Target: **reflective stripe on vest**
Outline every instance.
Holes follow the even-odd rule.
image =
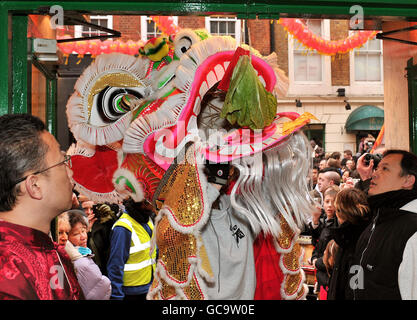
[[[150,241],[149,241],[145,243],[141,243],[141,242],[133,227],[131,223],[128,219],[122,218],[118,221],[126,223],[130,228],[131,229],[132,237],[133,246],[130,247],[130,249],[129,253],[132,254],[137,252],[142,251],[148,248],[150,248]]]
[[[139,270],[151,265],[155,263],[155,261],[154,259],[151,259],[143,261],[141,263],[131,264],[125,264],[124,271],[130,271]]]

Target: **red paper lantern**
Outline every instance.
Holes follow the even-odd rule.
[[[111,42],[109,46],[110,52],[113,53],[113,52],[117,52],[119,45],[119,40],[115,40],[117,41],[111,41]]]
[[[88,51],[89,43],[87,41],[83,40],[81,41],[77,41],[75,46],[75,50],[78,54],[82,56]]]
[[[74,50],[75,46],[75,42],[64,42],[62,43],[58,43],[58,47],[61,52],[65,55],[67,55],[71,54]]]
[[[100,54],[100,41],[98,40],[89,40],[88,43],[88,50],[93,58]]]
[[[127,54],[132,55],[138,54],[138,48],[139,50],[138,43],[131,40],[128,40],[126,44],[127,46]]]
[[[75,47],[75,42],[63,42],[57,44],[58,49],[61,51],[65,59],[65,63],[63,64],[67,65],[68,63],[68,58],[70,54],[74,51]],[[66,37],[69,38],[69,37],[70,36]]]
[[[128,54],[128,47],[126,43],[122,41],[119,41],[119,44],[117,52],[125,54]]]
[[[77,41],[75,47],[74,52],[75,50],[78,54],[78,56],[79,60],[77,62],[77,64],[79,64],[84,56],[84,55],[88,50],[88,42],[84,40],[80,41]]]
[[[100,45],[100,52],[104,54],[108,54],[111,53],[111,49],[110,46],[112,42],[111,40],[104,40],[106,41],[102,41]]]

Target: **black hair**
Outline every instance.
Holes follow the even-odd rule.
[[[412,175],[415,177],[416,181],[415,181],[413,186],[413,190],[417,190],[417,156],[414,154],[405,150],[391,149],[392,150],[388,150],[383,153],[383,157],[385,157],[390,154],[401,154],[402,158],[400,164],[402,170],[400,174],[402,176],[408,175]]]
[[[88,228],[88,224],[86,220],[86,217],[82,214],[80,210],[71,210],[67,212],[69,213],[68,214],[69,222],[72,230],[77,223],[81,223],[83,225]],[[75,211],[80,211],[79,213]]]
[[[48,150],[48,145],[42,141],[41,135],[46,129],[45,124],[38,118],[28,114],[11,114],[9,115],[4,115],[0,117],[0,208],[2,212],[12,210],[16,203],[19,193],[19,189],[16,185],[16,181],[23,177],[27,171],[37,171],[42,170],[45,165],[45,156]]]
[[[139,202],[135,202],[132,198],[128,198],[123,201],[123,204],[127,213],[134,219],[138,222],[141,223],[146,223],[150,220],[148,219],[153,216],[153,211],[149,209],[145,201]]]
[[[318,172],[320,173],[331,172],[335,172],[339,174],[340,177],[340,170],[339,172],[338,168],[334,167],[326,167],[322,169]]]
[[[343,153],[345,153],[352,156],[353,154],[351,150],[347,149],[343,151],[345,152]]]

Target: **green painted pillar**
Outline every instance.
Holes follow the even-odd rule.
[[[28,62],[27,37],[28,15],[13,15],[12,18],[12,103],[10,113],[28,113],[28,96],[27,92],[28,80]]]
[[[8,40],[9,30],[9,25],[8,10],[4,2],[0,2],[0,70],[3,70],[0,73],[0,115],[9,114],[9,67],[8,63],[9,55],[9,44]]]

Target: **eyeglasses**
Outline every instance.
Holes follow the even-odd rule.
[[[45,169],[38,171],[35,172],[25,176],[22,178],[21,178],[14,183],[14,185],[16,185],[21,182],[27,179],[28,176],[33,175],[37,175],[46,172],[46,171],[58,166],[65,164],[66,165],[71,169],[72,167],[71,155],[64,155],[64,160],[60,162]]]

